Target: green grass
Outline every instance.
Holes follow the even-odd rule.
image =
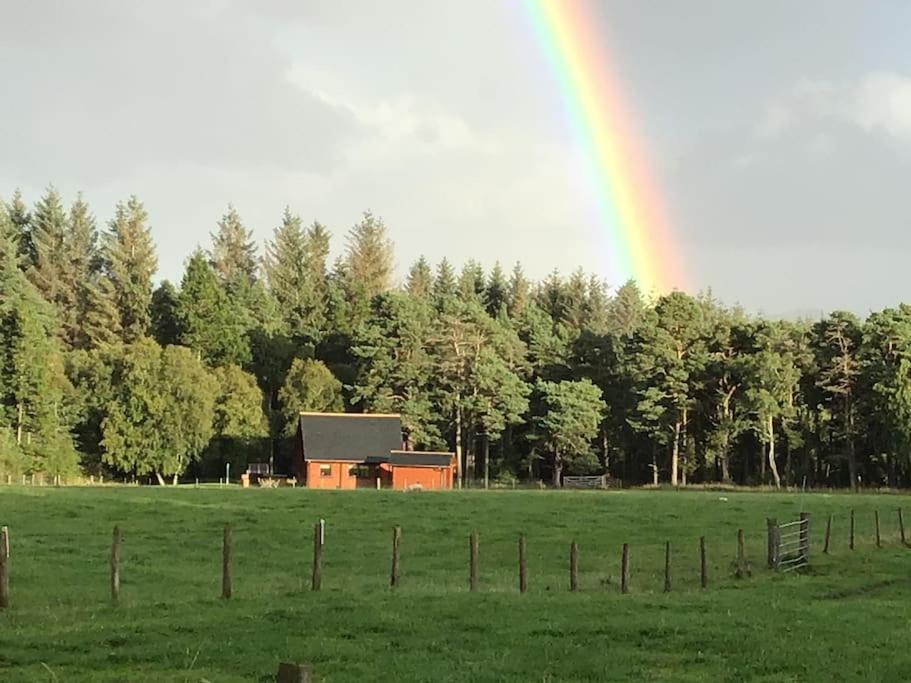
[[[283,659],[310,663],[318,681],[498,681],[707,680],[718,681],[899,681],[911,677],[911,650],[906,646],[911,610],[911,551],[898,543],[896,507],[906,506],[911,524],[911,496],[638,491],[608,492],[323,492],[300,490],[117,488],[64,489],[0,487],[0,523],[11,527],[12,608],[0,616],[0,681],[268,681]],[[803,575],[778,575],[765,570],[765,517],[794,520],[802,509],[812,513],[812,568]],[[113,524],[123,528],[122,603],[109,605],[108,558]],[[234,599],[220,600],[221,525],[234,524]],[[309,592],[313,522],[327,519],[322,592]],[[753,577],[739,581],[730,575],[738,526],[745,530]],[[480,531],[481,592],[467,591],[468,532]],[[403,526],[401,588],[388,589],[392,526]],[[521,532],[528,537],[529,593],[517,594],[516,539]],[[619,549],[625,541],[631,546],[631,594],[619,594]],[[568,593],[568,551],[571,540],[579,542],[579,593]],[[698,588],[698,536],[706,536],[710,569],[710,588]],[[664,540],[673,547],[673,591],[663,594]],[[857,550],[847,549],[848,510],[857,509]],[[821,554],[825,517],[834,514],[831,554]],[[873,514],[880,510],[884,548],[874,547]]]

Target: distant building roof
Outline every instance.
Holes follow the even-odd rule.
[[[316,413],[301,413],[299,422],[304,460],[330,461],[385,462],[389,461],[391,451],[402,448],[402,431],[400,415],[394,414]]]
[[[412,451],[392,450],[389,456],[389,463],[393,465],[404,466],[418,466],[449,467],[452,463],[454,453],[431,451]]]

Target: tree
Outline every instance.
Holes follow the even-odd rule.
[[[53,186],[49,186],[45,193],[36,204],[32,215],[30,237],[33,259],[27,270],[29,278],[35,285],[45,300],[55,305],[62,312],[65,296],[69,293],[72,283],[66,282],[64,272],[67,266],[67,256],[65,244],[67,229],[67,217],[59,194]]]
[[[777,488],[781,487],[781,479],[776,462],[776,423],[793,416],[793,394],[799,380],[799,373],[794,361],[794,356],[784,326],[779,323],[761,323],[756,329],[754,335],[754,347],[746,365],[745,376],[745,399],[749,412],[754,418],[752,426],[761,441],[767,448],[767,461]]]
[[[189,259],[178,296],[175,314],[180,342],[198,352],[205,361],[214,366],[247,363],[252,358],[242,312],[232,305],[219,283],[216,275],[201,251],[197,251]]]
[[[499,262],[496,262],[488,277],[485,289],[484,299],[485,299],[488,313],[492,316],[497,316],[503,308],[508,306],[508,284],[505,275]]]
[[[590,468],[593,463],[591,443],[595,439],[606,408],[600,389],[588,379],[576,381],[550,382],[539,380],[536,385],[544,413],[536,418],[536,422],[542,431],[547,445],[553,457],[553,486],[561,487],[564,466]]]
[[[258,259],[256,245],[252,238],[252,232],[244,226],[235,208],[229,204],[227,211],[218,223],[216,232],[212,234],[211,264],[222,283],[234,282],[242,276],[252,282],[256,280],[258,268]]]
[[[390,289],[392,285],[393,265],[393,245],[388,236],[388,232],[382,219],[367,211],[360,222],[351,228],[347,236],[346,255],[346,270],[349,292],[358,292],[368,299]]]
[[[84,327],[85,321],[89,313],[92,299],[90,291],[91,284],[98,274],[100,266],[100,256],[98,252],[98,239],[95,218],[80,193],[70,208],[68,219],[68,230],[65,241],[67,259],[64,271],[64,290],[66,294],[61,305],[62,315],[63,339],[68,348],[86,348],[90,342]]]
[[[8,208],[9,219],[12,223],[17,237],[15,241],[19,255],[27,266],[35,262],[35,251],[31,233],[31,216],[23,199],[20,190],[16,189]]]
[[[510,316],[515,319],[522,315],[529,300],[531,287],[529,282],[525,275],[520,263],[517,262],[514,267],[508,285],[508,311]]]
[[[16,246],[11,239],[0,237],[0,431],[9,430],[11,435],[6,442],[6,460],[10,463],[27,463],[28,469],[53,475],[65,474],[75,470],[78,460],[69,430],[67,397],[71,389],[63,370],[63,358],[58,339],[58,324],[52,307],[44,300],[18,267],[19,259]]]
[[[305,231],[299,218],[286,206],[281,225],[274,232],[273,240],[267,244],[264,265],[270,292],[277,302],[279,310],[292,336],[314,344],[322,338],[326,321],[328,301],[328,289],[326,263],[329,251],[329,234],[321,224],[315,223]]]
[[[220,465],[219,472],[228,463],[234,471],[239,471],[250,461],[261,460],[264,456],[263,445],[270,433],[263,409],[263,394],[257,385],[256,379],[234,364],[214,369],[213,373],[218,389],[214,410],[214,437],[207,449],[205,458]]]
[[[122,472],[143,475],[154,474],[162,485],[169,476],[175,483],[190,463],[197,460],[213,435],[214,408],[217,389],[216,382],[190,350],[179,346],[161,347],[149,338],[131,345],[115,347],[102,351],[104,363],[110,366],[111,385],[99,388],[105,396],[100,424],[102,461]]]
[[[455,297],[457,289],[454,271],[447,258],[443,258],[438,265],[433,285],[433,297],[436,305],[439,309],[448,301]]]
[[[99,287],[95,293],[99,296],[113,295],[113,303],[119,315],[120,334],[124,342],[130,343],[142,338],[148,333],[150,324],[150,305],[152,290],[152,277],[157,269],[157,257],[147,220],[148,216],[142,204],[134,195],[117,205],[115,215],[102,239],[103,274],[110,280],[111,287]]]
[[[856,489],[858,481],[858,472],[855,446],[856,428],[856,392],[861,373],[860,349],[862,330],[860,323],[852,313],[837,311],[815,325],[813,331],[815,359],[818,367],[815,385],[822,393],[823,404],[840,422],[841,434],[847,453],[850,487]]]
[[[433,360],[429,351],[429,339],[433,332],[433,311],[427,299],[391,292],[374,298],[370,319],[356,331],[352,352],[355,358],[356,377],[352,390],[352,402],[363,406],[364,410],[378,412],[396,412],[401,413],[405,440],[409,447],[438,448],[442,443],[433,402]]]
[[[177,290],[169,280],[163,280],[155,290],[152,295],[150,311],[151,321],[151,336],[162,346],[170,345],[179,343],[180,330],[177,311],[179,304],[179,295]]]
[[[301,411],[336,412],[343,410],[342,385],[322,362],[317,360],[297,358],[293,361],[278,395],[284,422],[284,434],[292,435],[297,425],[297,419]]]
[[[485,302],[484,298],[485,292],[485,279],[482,267],[478,262],[472,259],[465,263],[458,279],[457,286],[458,294],[461,300],[466,303],[476,303],[484,306]]]
[[[634,332],[645,315],[646,306],[638,286],[634,280],[629,280],[618,289],[615,295],[608,304],[605,314],[606,318],[605,323],[608,329],[618,334],[628,335]]]
[[[427,299],[431,296],[433,287],[433,275],[429,263],[422,255],[412,266],[407,277],[405,289],[412,297]]]

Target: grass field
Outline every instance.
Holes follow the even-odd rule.
[[[911,518],[911,496],[630,491],[594,492],[463,492],[406,494],[401,492],[134,488],[61,489],[0,487],[0,524],[10,525],[12,607],[0,616],[0,681],[269,681],[283,659],[311,663],[317,681],[494,681],[708,680],[717,681],[899,681],[911,678],[911,551],[898,543],[896,509],[905,506]],[[795,519],[802,509],[812,514],[811,570],[802,575],[779,575],[765,570],[765,518]],[[111,528],[117,522],[123,530],[121,605],[110,606],[108,576]],[[222,523],[234,524],[234,598],[220,600]],[[313,522],[327,519],[322,592],[309,592]],[[738,581],[731,574],[737,527],[745,529],[753,577]],[[388,588],[392,526],[403,526],[401,586],[394,592]],[[468,532],[480,532],[481,591],[468,592]],[[517,594],[516,541],[520,533],[528,535],[529,593]],[[631,593],[621,596],[618,584],[620,548],[625,541],[631,546]],[[579,542],[579,593],[567,592],[569,541]],[[706,535],[710,568],[710,588],[699,589],[698,538]],[[663,593],[664,540],[673,543],[673,592]],[[831,554],[820,553],[826,515],[834,514]],[[848,550],[848,511],[857,510],[857,550]],[[877,508],[882,518],[883,548],[875,547],[873,521]]]

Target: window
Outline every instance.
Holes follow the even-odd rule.
[[[370,472],[368,467],[364,465],[352,465],[349,469],[348,475],[351,476],[364,479],[370,477]]]
[[[332,470],[331,465],[320,465],[319,471],[321,477],[332,477]]]

